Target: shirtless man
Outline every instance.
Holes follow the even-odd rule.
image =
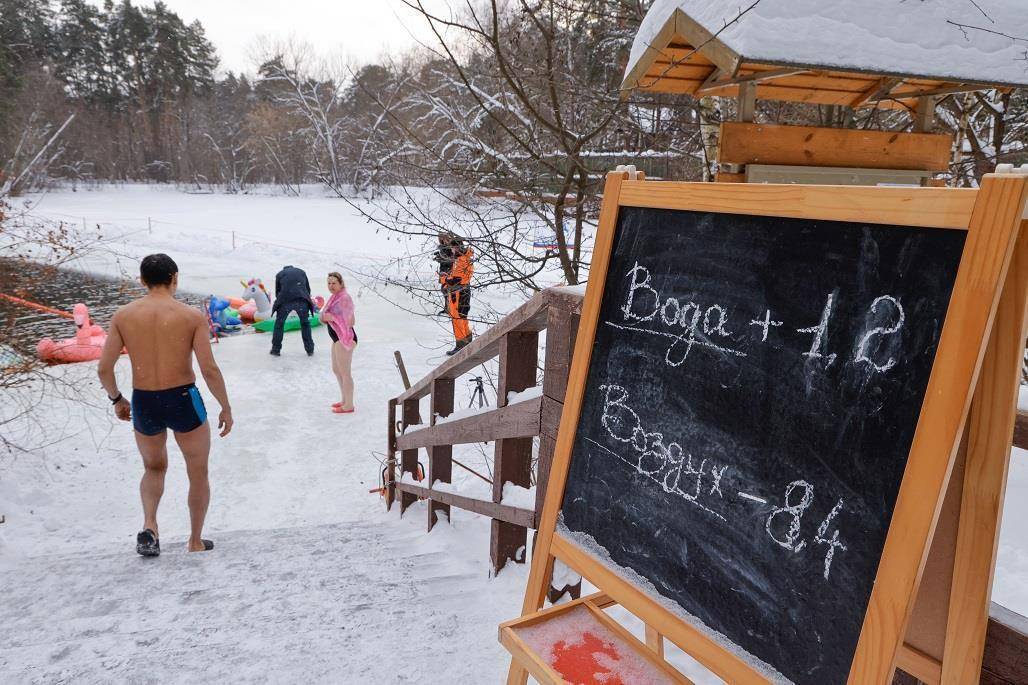
[[[221,406],[218,424],[222,438],[232,430],[233,420],[223,377],[214,359],[209,340],[209,324],[201,312],[173,299],[178,283],[178,266],[166,254],[153,254],[142,259],[139,278],[149,292],[143,297],[119,309],[113,317],[99,364],[98,375],[119,419],[133,422],[136,442],[145,468],[140,487],[144,518],[143,530],[137,534],[137,553],[144,556],[159,556],[160,550],[156,514],[163,491],[167,464],[167,430],[171,429],[184,457],[189,481],[188,503],[191,523],[188,551],[193,552],[212,550],[213,542],[200,537],[209,502],[208,459],[210,448],[210,430],[203,401],[196,387],[192,361],[194,354],[206,384]],[[114,368],[124,346],[130,357],[133,390],[131,403],[119,392]]]

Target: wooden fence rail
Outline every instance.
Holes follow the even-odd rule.
[[[490,559],[495,573],[510,560],[525,562],[528,529],[536,527],[542,507],[566,390],[582,295],[574,290],[558,288],[540,292],[473,342],[388,403],[386,502],[390,509],[399,494],[401,514],[419,498],[429,501],[427,526],[430,531],[442,514],[449,518],[452,506],[491,517]],[[991,610],[980,685],[1028,685],[1028,619],[993,603]],[[494,441],[493,498],[484,500],[449,491],[446,486],[452,479],[452,445]],[[454,412],[454,379],[499,356],[497,408],[442,423],[438,421]],[[539,442],[535,471],[536,501],[533,510],[502,503],[504,483],[528,487],[532,479],[532,442],[538,436]],[[508,393],[524,391],[537,385],[538,334],[547,331],[541,394],[512,404],[507,403]],[[1014,445],[1028,450],[1028,412],[1019,412],[1013,438]],[[428,452],[427,484],[418,480],[419,449]],[[916,685],[919,681],[898,670],[893,685]],[[430,395],[427,426],[423,422],[418,401]],[[396,474],[396,452],[400,452],[400,474]]]

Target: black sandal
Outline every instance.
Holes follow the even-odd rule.
[[[213,550],[214,546],[213,541],[205,539],[200,539],[204,547],[204,551],[209,551]]]
[[[137,534],[137,544],[136,548],[137,554],[146,557],[155,557],[160,555],[160,549],[159,540],[155,532],[150,529],[145,529]]]

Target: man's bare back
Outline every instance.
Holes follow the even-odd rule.
[[[160,390],[194,383],[193,354],[195,337],[200,336],[207,345],[208,328],[206,320],[202,313],[170,297],[150,294],[119,309],[112,320],[112,330],[117,329],[131,360],[133,388],[141,390]]]
[[[157,510],[164,488],[164,478],[167,467],[167,436],[170,429],[183,454],[190,485],[188,498],[191,532],[187,547],[192,552],[212,550],[213,542],[200,537],[209,502],[208,463],[211,433],[202,396],[195,385],[194,358],[209,389],[222,407],[217,422],[222,438],[232,430],[233,421],[224,380],[211,348],[207,323],[203,313],[173,299],[178,283],[178,267],[168,255],[156,254],[145,257],[140,266],[140,280],[148,289],[147,295],[119,309],[113,317],[98,367],[98,375],[119,419],[133,422],[135,438],[145,469],[140,488],[144,516],[143,529],[138,533],[136,551],[143,556],[158,556],[160,552]],[[123,349],[127,350],[131,362],[133,391],[131,402],[119,392],[115,367]]]

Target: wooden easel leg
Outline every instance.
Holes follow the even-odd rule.
[[[662,635],[656,629],[646,624],[645,631],[646,645],[663,659],[664,657],[664,643]]]
[[[989,615],[989,606],[1014,424],[1026,328],[1026,299],[1028,295],[1028,222],[1023,222],[1000,299],[971,407],[968,430],[968,447],[942,670],[941,685],[961,685],[978,682]]]

